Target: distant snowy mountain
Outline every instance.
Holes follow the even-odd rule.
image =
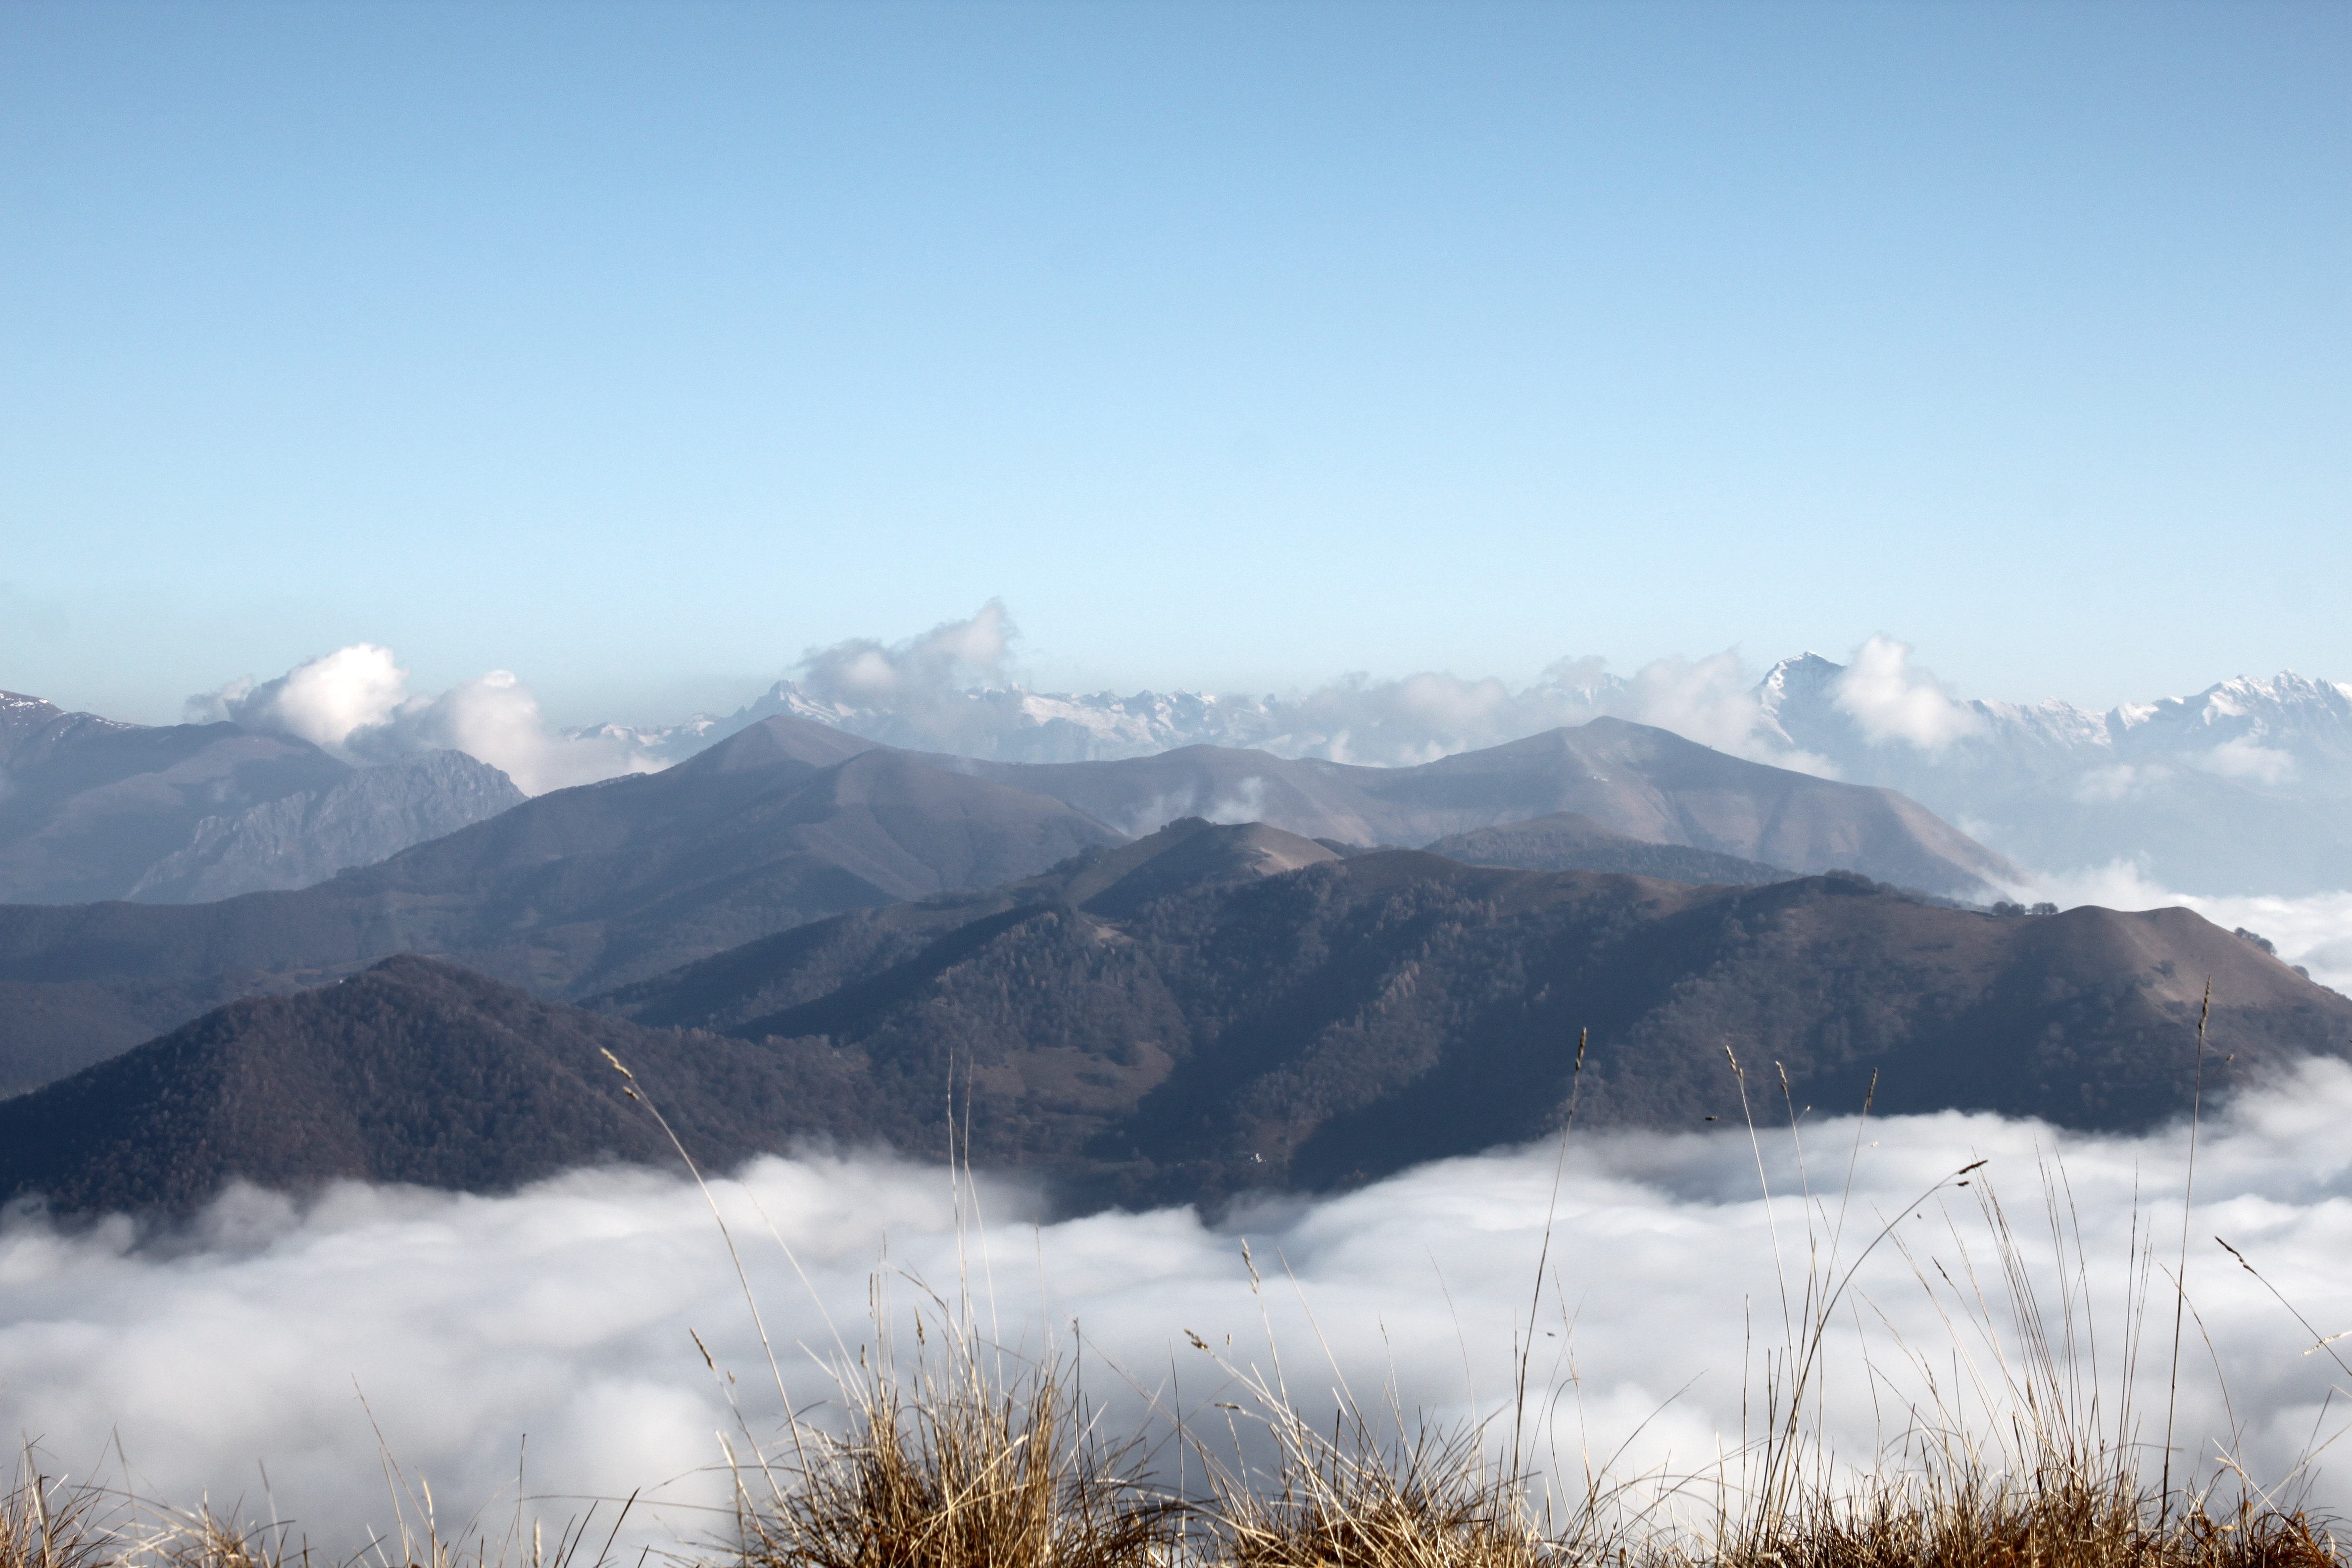
[[[763,719],[782,715],[814,720],[886,744],[997,761],[1049,763],[1120,760],[1198,744],[1263,750],[1280,755],[1385,766],[1414,765],[1602,716],[1632,716],[1634,684],[1578,665],[1559,667],[1544,679],[1513,692],[1496,680],[1466,682],[1432,676],[1389,683],[1342,682],[1297,698],[1234,696],[1191,691],[1084,694],[1043,692],[1014,685],[902,691],[889,703],[856,703],[828,698],[790,679],[780,679],[754,702],[724,718],[701,715],[672,726],[635,728],[609,724],[566,731],[568,738],[619,741],[664,763],[678,761]]]
[[[1006,684],[963,689],[899,680],[878,700],[848,701],[784,679],[735,714],[656,729],[573,731],[624,743],[654,763],[675,762],[772,715],[809,718],[887,744],[1003,762],[1105,762],[1198,744],[1254,748],[1286,757],[1408,766],[1609,715],[1654,725],[1738,755],[1903,792],[2022,863],[2053,873],[2126,861],[2165,886],[2204,893],[2307,893],[2352,886],[2352,687],[2293,675],[2228,679],[2197,694],[2095,711],[2059,700],[2025,704],[1958,699],[1909,669],[1901,646],[1874,638],[1846,665],[1812,653],[1780,661],[1758,683],[1726,661],[1664,661],[1626,678],[1605,673],[1591,661],[1563,661],[1527,688],[1428,675],[1394,682],[1345,681],[1296,698],[1222,696],[1199,692],[1057,694]]]
[[[2225,680],[2198,694],[2094,712],[2059,700],[2030,705],[1951,699],[1920,687],[1906,688],[1909,715],[1874,700],[1854,668],[1810,653],[1773,667],[1757,690],[1771,735],[1787,747],[1825,759],[1843,778],[1899,789],[2017,858],[2053,871],[2129,859],[2163,885],[2203,892],[2304,894],[2352,886],[2352,687],[2287,674]]]
[[[767,718],[785,716],[814,720],[888,745],[1009,762],[1115,761],[1199,743],[1265,747],[1281,732],[1265,700],[1238,700],[1192,692],[1081,695],[1037,692],[1019,688],[985,688],[927,694],[921,702],[900,707],[857,706],[824,698],[782,679],[754,702],[724,718],[698,715],[680,724],[652,729],[606,725],[567,731],[572,737],[623,740],[664,763],[677,761]]]
[[[1890,741],[1908,741],[1898,752],[1938,769],[1981,763],[1997,754],[2007,772],[2068,777],[2141,767],[2189,770],[2210,776],[2336,796],[2352,796],[2352,687],[2284,673],[2267,679],[2242,677],[2220,683],[2197,695],[2122,706],[2101,714],[2056,700],[2032,705],[1928,697],[1948,711],[1937,735],[1893,733],[1853,692],[1853,668],[1811,652],[1774,666],[1757,689],[1772,731],[1790,746],[1816,752],[1845,765],[1872,768],[1887,765]],[[2117,773],[2091,783],[2088,795],[2121,793],[2132,781]]]

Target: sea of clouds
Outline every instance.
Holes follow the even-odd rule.
[[[0,1424],[32,1441],[47,1473],[103,1477],[163,1500],[289,1518],[314,1546],[349,1549],[422,1500],[392,1489],[427,1481],[445,1530],[480,1510],[494,1535],[520,1516],[555,1523],[636,1491],[638,1539],[694,1541],[723,1528],[722,1440],[773,1439],[782,1402],[761,1344],[762,1324],[791,1400],[823,1415],[833,1360],[871,1342],[874,1283],[887,1280],[902,1360],[913,1348],[903,1317],[930,1289],[954,1307],[968,1289],[980,1331],[1019,1351],[1076,1353],[1090,1394],[1114,1424],[1223,1423],[1251,1374],[1281,1379],[1302,1408],[1328,1410],[1339,1391],[1412,1422],[1508,1421],[1516,1346],[1533,1328],[1529,1403],[1538,1462],[1572,1490],[1589,1465],[1622,1478],[1732,1472],[1812,1257],[1834,1279],[1888,1226],[1831,1315],[1822,1430],[1843,1463],[1867,1464],[1920,1419],[1998,1436],[2025,1361],[1984,1203],[2002,1205],[2053,1331],[2071,1312],[2078,1351],[2069,1364],[2105,1427],[2159,1441],[2172,1342],[2168,1279],[2182,1259],[2186,1129],[2124,1138],[2061,1133],[2036,1122],[1950,1114],[1766,1130],[1594,1137],[1441,1163],[1348,1194],[1277,1204],[1208,1225],[1189,1209],[1045,1220],[1024,1188],[985,1177],[959,1195],[946,1170],[870,1156],[761,1160],[712,1188],[748,1268],[756,1321],[705,1196],[690,1183],[647,1171],[583,1171],[499,1198],[345,1184],[302,1205],[247,1190],[226,1196],[186,1231],[143,1235],[125,1219],[68,1233],[21,1210],[0,1224]],[[2347,1418],[2346,1369],[2318,1340],[2352,1325],[2352,1068],[2321,1061],[2206,1119],[2186,1231],[2187,1318],[2176,1432],[2185,1469],[2236,1463],[2263,1483],[2297,1479],[2323,1506],[2352,1505],[2352,1464],[2327,1447]],[[2153,1293],[2128,1378],[2135,1279]],[[2220,1236],[2263,1271],[2257,1279],[2215,1243]]]

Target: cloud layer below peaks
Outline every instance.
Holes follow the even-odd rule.
[[[874,1342],[868,1294],[881,1280],[902,1356],[916,1349],[904,1316],[932,1289],[951,1302],[969,1288],[982,1331],[1022,1353],[1084,1348],[1087,1385],[1112,1431],[1199,1420],[1279,1358],[1295,1396],[1327,1414],[1334,1388],[1445,1425],[1508,1415],[1516,1346],[1532,1342],[1529,1405],[1539,1464],[1579,1489],[1587,1458],[1622,1478],[1710,1470],[1761,1404],[1762,1351],[1781,1346],[1809,1256],[1835,1246],[1841,1271],[1884,1225],[1895,1236],[1864,1263],[1829,1331],[1822,1428],[1838,1457],[1865,1464],[1916,1421],[2001,1439],[2021,1358],[1984,1198],[1996,1194],[2018,1226],[2019,1257],[2079,1344],[2100,1335],[2104,1409],[2116,1410],[2126,1342],[2149,1234],[2178,1235],[2187,1129],[2100,1138],[1987,1116],[1803,1119],[1801,1133],[1780,1130],[1570,1137],[1555,1207],[1556,1142],[1424,1166],[1346,1195],[1286,1200],[1214,1226],[1184,1210],[1053,1219],[1021,1185],[989,1178],[958,1193],[946,1171],[871,1155],[762,1160],[714,1184],[778,1360],[772,1373],[725,1243],[695,1185],[655,1172],[587,1171],[495,1198],[345,1184],[303,1205],[248,1190],[223,1199],[184,1232],[143,1234],[124,1219],[66,1232],[20,1210],[0,1224],[0,1421],[39,1442],[51,1473],[90,1475],[119,1447],[146,1495],[259,1508],[265,1466],[276,1508],[334,1556],[390,1522],[378,1446],[432,1489],[446,1519],[514,1509],[556,1521],[646,1488],[635,1525],[656,1540],[707,1533],[729,1494],[720,1443],[773,1442],[785,1396],[825,1419],[829,1363]],[[2228,1239],[2323,1332],[2352,1321],[2352,1068],[2324,1061],[2207,1117],[2198,1156],[2187,1278],[2201,1327],[2183,1360],[2177,1440],[2201,1477],[2227,1455],[2273,1480],[2345,1423],[2340,1369],[2273,1296],[2208,1238]],[[2161,1412],[2168,1345],[2144,1342],[2137,1408]],[[2352,1504],[2345,1470],[2323,1457],[2313,1501]],[[1967,1189],[1944,1179],[1982,1159]],[[1243,1241],[1267,1281],[1254,1293]]]

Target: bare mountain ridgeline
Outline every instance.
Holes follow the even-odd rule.
[[[1980,895],[2013,868],[1901,797],[1741,762],[1659,731],[1605,719],[1415,768],[1360,767],[1208,745],[1112,763],[1027,765],[928,755],[933,763],[1064,800],[1122,832],[1141,832],[1181,814],[1266,820],[1312,837],[1421,846],[1437,837],[1567,809],[1637,842],[1691,847],[1805,871],[1843,867],[1935,890]],[[456,752],[426,752],[390,764],[355,769],[308,742],[218,723],[144,728],[60,710],[37,700],[0,693],[0,902],[63,903],[117,898],[185,903],[306,886],[502,812],[524,798],[500,773]],[[722,742],[740,766],[788,755],[839,760],[875,744],[800,717],[776,716]]]
[[[236,814],[200,818],[186,847],[154,862],[125,895],[136,901],[178,903],[210,901],[252,891],[299,889],[323,882],[342,869],[373,864],[400,850],[488,819],[526,798],[503,773],[458,751],[427,752],[402,762],[356,769],[331,787],[268,799]]]
[[[460,752],[425,752],[373,767],[355,767],[301,740],[247,731],[229,723],[138,726],[62,710],[37,699],[0,691],[0,902],[67,903],[112,899],[173,903],[306,885],[492,816],[526,798],[503,773]]]
[[[1901,795],[1745,761],[1648,726],[1606,718],[1412,767],[1377,768],[1202,745],[1118,762],[1025,764],[941,759],[942,763],[1055,796],[1132,833],[1187,813],[1226,821],[1259,820],[1306,837],[1369,845],[1426,846],[1440,838],[1564,812],[1581,815],[1601,830],[1644,843],[1697,849],[1801,872],[1848,869],[1931,893],[1982,898],[2018,868]]]
[[[947,1147],[946,1085],[957,1081],[976,1163],[1036,1173],[1070,1207],[1192,1201],[1216,1207],[1255,1189],[1328,1189],[1553,1130],[1566,1100],[1578,1030],[1593,1031],[1579,1111],[1593,1126],[1694,1129],[1742,1113],[1724,1047],[1736,1044],[1776,1118],[1784,1068],[1796,1110],[1855,1110],[1875,1077],[1879,1110],[1985,1109],[2088,1127],[2138,1128],[2188,1108],[2197,1001],[2209,974],[2218,995],[2207,1094],[2352,1038],[2352,1003],[2184,910],[2008,918],[1938,905],[1847,874],[1748,887],[1702,887],[1614,874],[1475,868],[1417,850],[1348,854],[1270,826],[1185,820],[1136,843],[1093,847],[1041,875],[988,890],[857,910],[776,933],[575,1005],[551,1003],[444,963],[406,957],[297,996],[246,999],[65,1081],[0,1104],[0,1195],[45,1192],[68,1207],[191,1205],[236,1175],[292,1188],[342,1175],[490,1191],[587,1162],[664,1160],[623,1102],[604,1050],[635,1067],[698,1157],[716,1165],[811,1139],[935,1156]]]
[[[1552,828],[1540,861],[1490,843],[1478,857],[1753,881],[1768,864],[1802,871],[1841,867],[1929,890],[1969,892],[2006,869],[1999,858],[1899,796],[1733,759],[1661,731],[1609,720],[1416,768],[1386,771],[1200,746],[1149,759],[1061,765],[995,764],[894,751],[803,719],[777,716],[748,728],[674,769],[543,795],[487,820],[311,888],[173,907],[119,903],[0,909],[0,1092],[31,1087],[121,1050],[236,996],[292,991],[404,951],[442,955],[544,996],[576,1000],[818,918],[950,890],[1003,884],[1186,813],[1259,818],[1306,836],[1352,844],[1412,843],[1578,812],[1591,821],[1581,846]],[[124,744],[282,742],[186,725],[176,731],[129,731]],[[1641,865],[1632,845],[1648,845],[1674,864]]]

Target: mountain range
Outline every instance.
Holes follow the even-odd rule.
[[[2224,680],[2199,693],[2095,711],[2057,700],[2033,704],[1961,700],[1888,662],[1890,645],[1874,645],[1851,667],[1811,653],[1780,661],[1747,690],[1614,676],[1591,660],[1561,661],[1527,688],[1426,675],[1394,683],[1343,682],[1297,698],[1223,696],[1200,692],[1054,693],[1005,684],[961,689],[899,679],[877,694],[783,679],[736,713],[653,729],[600,728],[656,759],[681,757],[771,715],[801,716],[906,749],[944,751],[997,762],[1084,762],[1141,757],[1197,744],[1263,751],[1286,758],[1408,766],[1610,715],[1645,722],[1755,759],[1903,792],[2027,867],[2053,873],[2126,860],[2162,884],[2213,894],[2305,893],[2352,885],[2352,687],[2289,674]]]
[[[1238,815],[1355,847],[1429,839],[1578,811],[1614,838],[1806,871],[1843,868],[1937,892],[1979,889],[2003,870],[2000,858],[1901,796],[1727,757],[1664,732],[1612,720],[1412,769],[1377,769],[1208,748],[1095,764],[1004,764],[898,752],[803,719],[767,719],[674,768],[539,795],[488,820],[309,888],[191,905],[0,906],[0,1092],[30,1087],[100,1059],[236,996],[298,989],[402,952],[439,955],[547,997],[578,999],[824,916],[1029,877],[1083,849],[1113,846],[1187,814]],[[1622,865],[1627,846],[1591,842],[1598,864]]]
[[[610,768],[667,766],[772,717],[803,719],[894,747],[996,763],[1129,761],[1199,745],[1342,764],[1412,767],[1608,716],[1644,722],[1742,757],[1906,795],[1990,846],[2027,877],[2126,864],[2149,881],[2206,894],[2313,894],[2352,885],[2352,689],[2292,675],[2224,681],[2195,695],[2094,711],[2070,704],[1962,700],[1910,669],[1900,647],[1874,638],[1846,666],[1811,653],[1780,662],[1748,689],[1729,683],[1725,660],[1619,678],[1591,660],[1561,661],[1527,688],[1423,675],[1395,682],[1342,681],[1299,697],[1040,692],[1014,685],[952,686],[953,664],[861,648],[857,658],[814,656],[804,680],[782,680],[736,713],[651,729],[587,729]],[[145,901],[196,900],[305,885],[485,816],[520,797],[504,779],[446,757],[377,773],[336,795],[349,763],[298,739],[217,723],[141,728],[0,695],[0,900],[53,903],[125,896]]]
[[[1020,877],[1119,836],[1057,801],[950,772],[817,725],[780,721],[751,730],[678,767],[539,795],[497,816],[310,888],[186,905],[0,906],[0,1093],[30,1086],[115,1053],[234,996],[299,989],[403,952],[438,953],[545,995],[570,995],[647,975],[757,936],[833,913]]]
[[[2082,1127],[2139,1128],[2187,1110],[2196,1082],[2195,1023],[2208,978],[2218,999],[2208,1093],[2314,1053],[2352,1055],[2352,1002],[2185,910],[2002,916],[1937,904],[1848,873],[1727,888],[1582,871],[1544,873],[1465,866],[1423,851],[1343,853],[1265,826],[1190,821],[992,893],[856,912],[759,942],[597,1000],[633,1020],[829,1053],[861,1079],[874,1134],[904,1148],[940,1137],[940,1084],[961,1072],[975,1158],[1045,1166],[1099,1202],[1197,1201],[1254,1187],[1332,1186],[1555,1130],[1572,1088],[1591,1125],[1675,1129],[1744,1114],[1727,1048],[1744,1060],[1755,1113],[1989,1110]],[[1592,1048],[1580,1085],[1571,1085],[1577,1037],[1589,1027]]]
[[[189,1207],[238,1176],[295,1190],[343,1176],[492,1192],[583,1163],[673,1157],[606,1057],[628,1062],[698,1159],[715,1166],[814,1142],[939,1153],[954,1122],[974,1161],[1044,1182],[1065,1208],[1188,1202],[1214,1210],[1260,1193],[1328,1188],[1557,1130],[1570,1103],[1592,1127],[1694,1128],[1753,1114],[1986,1109],[2092,1128],[2140,1129],[2183,1110],[2199,1082],[2195,1020],[2207,980],[2217,996],[2205,1089],[2219,1094],[2311,1054],[2347,1055],[2352,1002],[2276,961],[2266,943],[2187,913],[1977,907],[2025,873],[1900,790],[1755,761],[1613,715],[1394,766],[1202,743],[1132,756],[1028,762],[888,744],[796,711],[767,714],[666,768],[524,799],[502,773],[454,752],[362,769],[310,743],[225,723],[137,728],[14,698],[0,705],[0,870],[26,888],[107,889],[107,898],[0,906],[0,1201],[40,1193],[61,1208]],[[2272,685],[2110,724],[2101,742],[2079,713],[1905,700],[1898,715],[1923,788],[1978,788],[2028,754],[2048,796],[2101,744],[2127,769],[2169,769],[2193,736],[2282,780],[2271,751],[2327,759],[2334,689]],[[1854,699],[1850,672],[1818,659],[1776,668],[1755,700],[1770,747],[1790,758],[1884,752],[1887,714]]]
[[[567,1006],[441,961],[403,956],[298,994],[247,997],[0,1108],[0,1202],[39,1192],[63,1208],[189,1206],[237,1175],[295,1190],[341,1175],[491,1191],[584,1163],[674,1160],[604,1055],[625,1062],[698,1159],[713,1165],[812,1142],[940,1154],[953,1120],[975,1163],[1044,1180],[1066,1208],[1195,1201],[1213,1210],[1253,1193],[1344,1186],[1422,1161],[1557,1131],[1572,1101],[1581,1125],[1668,1130],[1853,1110],[1990,1110],[2094,1128],[2137,1128],[2184,1110],[2198,1081],[2197,1006],[2209,976],[2217,998],[2202,1090],[2210,1097],[2311,1053],[2346,1055],[2352,1004],[2185,910],[2002,916],[1937,904],[1843,872],[1751,887],[1697,886],[1610,873],[1475,868],[1420,850],[1348,851],[1265,826],[1181,820],[1137,841],[1092,844],[1045,870],[993,887],[856,910],[792,927]]]

